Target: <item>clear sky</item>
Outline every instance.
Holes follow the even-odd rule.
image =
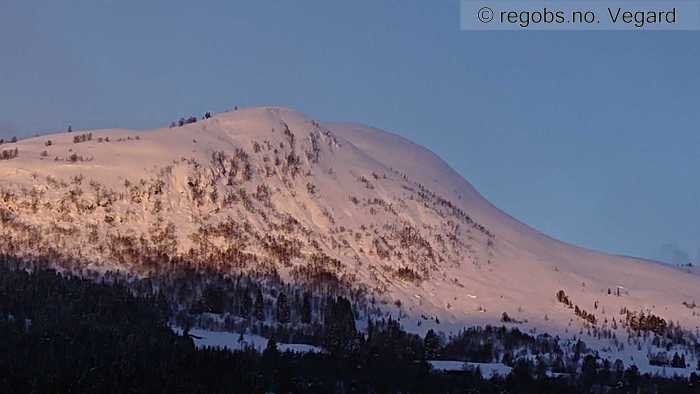
[[[459,1],[389,0],[319,1],[125,1],[40,1],[0,0],[0,136],[22,136],[65,129],[116,127],[145,128],[161,126],[181,116],[250,105],[281,105],[295,108],[323,121],[355,121],[394,131],[432,149],[469,180],[492,202],[521,220],[553,236],[568,242],[615,253],[681,261],[700,257],[700,127],[700,32],[464,32],[459,30]]]

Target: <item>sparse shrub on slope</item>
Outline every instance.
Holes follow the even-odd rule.
[[[91,141],[93,136],[92,133],[84,133],[86,134],[82,134],[74,136],[73,141],[74,144],[82,143],[84,142]]]
[[[0,153],[0,160],[10,160],[15,158],[18,157],[19,153],[18,148],[13,148],[15,149],[3,150]]]
[[[561,303],[565,305],[569,308],[574,310],[575,315],[593,325],[597,324],[597,319],[595,315],[581,308],[573,303],[563,290],[559,290],[556,295],[557,300]]]

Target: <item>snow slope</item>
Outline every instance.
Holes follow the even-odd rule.
[[[330,276],[347,285],[364,287],[368,293],[385,300],[384,311],[400,317],[405,326],[420,333],[431,327],[447,332],[472,324],[499,324],[504,311],[524,330],[553,332],[564,337],[585,336],[590,327],[556,299],[556,292],[563,289],[575,305],[596,315],[598,328],[609,328],[613,317],[619,321],[621,309],[650,312],[693,332],[700,324],[696,311],[682,304],[700,300],[699,277],[673,267],[641,259],[599,253],[557,241],[512,218],[488,202],[468,182],[430,151],[389,132],[354,124],[323,124],[287,108],[263,107],[228,112],[182,127],[141,131],[117,129],[91,130],[92,140],[75,144],[74,138],[89,131],[48,135],[1,146],[0,150],[17,148],[20,157],[0,162],[0,252],[24,255],[51,255],[79,261],[92,269],[122,269],[148,274],[149,264],[157,264],[157,256],[168,255],[209,264],[223,271],[278,272],[283,278],[302,282]]]
[[[675,267],[641,259],[610,255],[581,248],[555,240],[523,224],[496,208],[481,196],[469,183],[431,152],[396,135],[379,130],[352,124],[330,124],[330,128],[338,135],[348,140],[385,164],[409,172],[418,181],[462,204],[476,220],[494,231],[499,241],[498,253],[501,257],[495,260],[509,266],[501,272],[513,278],[503,278],[501,287],[513,286],[525,282],[535,285],[526,291],[538,298],[556,288],[566,289],[574,298],[602,298],[607,289],[622,286],[630,291],[624,302],[633,300],[645,307],[658,311],[676,311],[683,315],[688,315],[680,306],[681,301],[697,299],[700,289],[698,280]],[[692,318],[693,326],[697,326],[700,321]]]

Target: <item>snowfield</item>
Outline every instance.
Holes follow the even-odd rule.
[[[197,347],[216,347],[225,348],[231,350],[244,350],[251,347],[261,352],[265,350],[268,343],[268,339],[257,335],[236,333],[228,332],[222,332],[200,329],[191,329],[189,333],[192,337]],[[324,351],[320,347],[304,344],[295,344],[277,343],[277,347],[280,352],[311,353],[319,353]],[[182,329],[174,328],[174,331],[180,335],[182,334]]]
[[[0,149],[18,148],[18,158],[0,161],[0,252],[30,256],[49,255],[75,260],[94,270],[123,270],[148,275],[148,266],[137,251],[189,259],[218,270],[235,272],[274,271],[288,281],[305,281],[320,272],[350,286],[361,287],[378,300],[385,314],[400,319],[406,329],[422,334],[430,328],[448,333],[473,325],[501,325],[504,312],[512,319],[505,324],[535,335],[547,332],[569,342],[579,338],[600,352],[623,361],[643,365],[650,350],[648,342],[635,346],[622,325],[624,310],[658,316],[694,334],[700,329],[700,309],[688,307],[700,301],[700,278],[692,271],[632,257],[616,256],[584,249],[555,240],[520,222],[489,203],[470,184],[433,153],[397,135],[357,124],[322,124],[290,108],[262,107],[227,112],[181,127],[139,131],[119,129],[77,131],[47,135],[3,145]],[[203,332],[196,344],[238,347],[238,334]],[[574,313],[574,306],[595,316],[594,324]],[[569,308],[555,297],[563,289],[573,304]],[[685,358],[693,367],[698,361],[688,351]],[[306,352],[318,349],[279,345]],[[605,337],[601,332],[615,332],[616,339]],[[263,339],[248,338],[257,348]],[[89,134],[83,142],[75,137]]]

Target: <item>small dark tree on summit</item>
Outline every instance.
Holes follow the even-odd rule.
[[[74,130],[72,130],[72,126],[69,125],[67,131],[69,133],[70,133]]]

